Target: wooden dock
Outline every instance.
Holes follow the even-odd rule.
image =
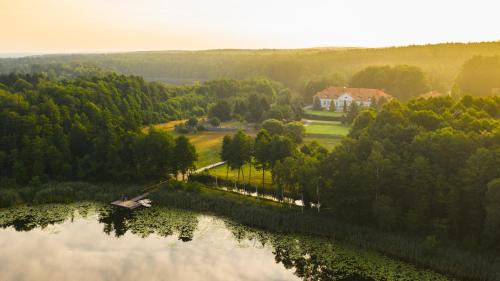
[[[149,195],[149,192],[143,194],[128,200],[118,200],[111,202],[111,204],[117,206],[129,209],[132,209],[130,210],[140,207],[138,206],[142,206],[138,201],[143,199]]]

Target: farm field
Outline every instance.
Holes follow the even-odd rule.
[[[221,161],[219,154],[221,149],[223,137],[227,134],[231,134],[234,132],[223,132],[207,131],[199,132],[195,134],[186,134],[185,136],[189,138],[191,142],[196,148],[198,155],[198,159],[195,164],[197,168],[199,168]],[[179,135],[174,133],[175,136]]]
[[[184,134],[196,148],[198,155],[198,159],[195,164],[197,168],[199,168],[221,161],[219,156],[221,149],[223,139],[225,135],[231,135],[237,132],[235,131],[203,131],[195,133]],[[180,124],[186,120],[176,120],[165,123],[155,125],[154,127],[163,130],[168,130],[175,138],[181,134],[175,132],[174,129],[175,125]],[[228,122],[221,125],[224,127],[242,127],[241,123],[237,122]],[[255,135],[255,130],[246,131],[246,134]]]

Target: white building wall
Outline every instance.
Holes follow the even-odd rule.
[[[335,111],[339,112],[343,112],[344,110],[344,106],[348,109],[353,101],[353,97],[350,94],[346,93],[335,99],[321,98],[320,99],[320,104],[323,109],[328,110],[329,110],[331,105],[335,105]],[[360,106],[365,107],[369,107],[371,104],[371,100],[369,101],[364,101],[360,100],[362,101],[354,101]]]

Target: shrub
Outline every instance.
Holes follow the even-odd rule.
[[[76,200],[73,188],[69,186],[55,186],[53,187],[49,187],[41,190],[36,193],[34,199],[33,198],[34,203],[38,204],[43,203],[68,203]]]
[[[198,119],[194,117],[190,117],[192,118],[189,118],[185,125],[188,127],[192,127],[193,128],[197,126],[198,124]]]
[[[189,129],[183,124],[177,124],[176,126],[175,124],[174,130],[178,133],[185,134],[189,133]]]
[[[21,202],[21,198],[19,194],[16,190],[10,189],[6,189],[4,190],[0,190],[0,208],[13,206]]]
[[[212,125],[214,127],[219,127],[221,122],[219,118],[215,117],[211,117],[213,118],[210,118],[209,122],[211,126]]]
[[[274,119],[267,119],[269,120],[265,120],[262,125],[263,129],[267,130],[270,134],[275,134],[280,135],[283,133],[284,129],[283,123],[281,121]]]

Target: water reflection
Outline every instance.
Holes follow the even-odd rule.
[[[103,230],[107,235],[113,234],[117,237],[123,236],[127,231],[126,220],[132,218],[132,211],[122,208],[111,208],[101,208],[98,213],[99,213],[99,222],[105,225]]]
[[[33,216],[20,215],[30,221],[23,225],[40,225],[27,232],[18,232],[13,227],[13,223],[18,221],[14,211],[8,212],[0,211],[0,249],[1,247],[0,264],[1,280],[189,280],[298,280],[291,271],[275,263],[271,247],[261,248],[253,247],[253,242],[248,240],[237,242],[222,221],[213,217],[166,209],[148,210],[127,214],[98,207],[83,219],[79,214],[71,215],[71,208],[66,209],[66,220],[48,220],[44,222],[34,209],[21,210],[20,213],[33,212]],[[60,213],[53,214],[43,213],[60,218]],[[163,224],[168,220],[168,225]]]
[[[130,211],[92,204],[77,204],[73,205],[49,205],[0,210],[0,247],[2,251],[0,258],[0,271],[4,280],[134,280],[139,278],[146,280],[335,280],[353,281],[386,280],[389,275],[391,280],[447,280],[442,276],[425,271],[418,270],[411,266],[385,258],[377,254],[312,237],[275,234],[247,227],[224,220],[191,212],[164,208],[155,208]]]

